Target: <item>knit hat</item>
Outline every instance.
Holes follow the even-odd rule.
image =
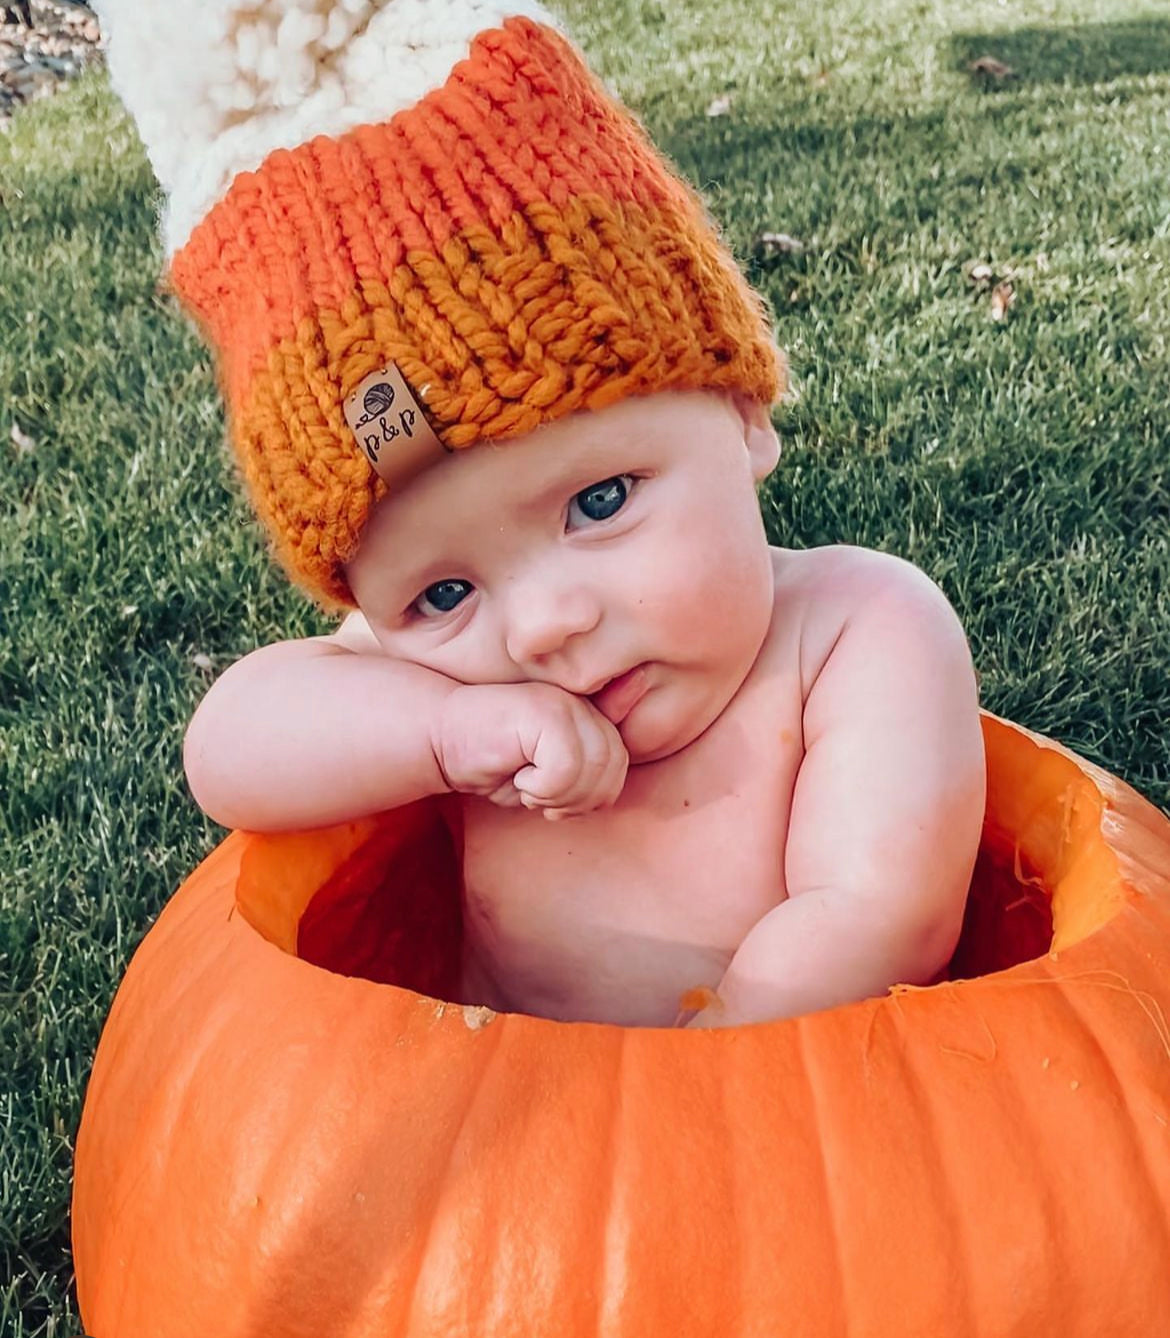
[[[161,0],[99,0],[113,84],[134,117],[166,196],[163,227],[171,285],[218,355],[234,445],[253,503],[291,577],[326,606],[354,606],[344,571],[376,502],[446,452],[510,438],[572,413],[662,389],[735,389],[770,404],[783,389],[784,369],[761,303],[741,276],[696,194],[663,162],[636,121],[613,100],[537,0]]]

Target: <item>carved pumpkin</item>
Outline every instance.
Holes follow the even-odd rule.
[[[129,965],[98,1050],[77,1147],[74,1242],[81,1313],[93,1338],[357,1338],[553,1335],[646,1338],[769,1335],[866,1338],[1153,1335],[1170,1329],[1170,822],[1125,785],[1052,743],[991,717],[985,720],[990,782],[984,839],[952,982],[792,1020],[719,1031],[632,1029],[488,1013],[439,1001],[453,978],[460,930],[454,857],[429,804],[321,832],[276,837],[233,834],[190,876]]]

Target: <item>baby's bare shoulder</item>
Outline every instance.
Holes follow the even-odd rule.
[[[959,647],[966,656],[966,640],[959,619],[941,589],[918,566],[892,555],[847,544],[800,551],[775,550],[777,624],[799,629],[801,688],[806,699],[834,652],[847,640],[856,648],[864,644],[896,660],[901,654],[932,655],[936,649],[952,656]]]

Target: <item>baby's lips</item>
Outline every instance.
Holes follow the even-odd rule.
[[[645,665],[639,665],[614,679],[590,698],[594,706],[615,726],[619,725],[638,702],[646,689],[647,670]]]

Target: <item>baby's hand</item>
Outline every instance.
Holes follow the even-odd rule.
[[[455,792],[479,795],[501,806],[540,809],[549,819],[579,815],[613,803],[622,792],[628,767],[628,755],[616,727],[585,699],[550,684],[518,683],[493,685],[460,685],[444,701],[433,743],[435,757],[448,784]]]

